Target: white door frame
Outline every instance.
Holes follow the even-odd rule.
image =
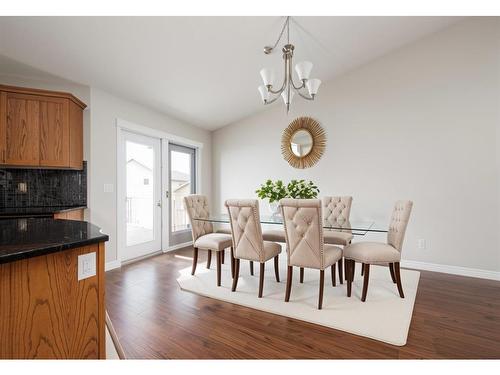
[[[133,132],[122,130],[119,147],[120,153],[118,157],[118,162],[120,173],[120,178],[117,182],[117,186],[121,186],[117,196],[117,201],[120,205],[121,210],[124,211],[124,204],[127,191],[126,144],[130,141],[150,146],[153,148],[154,159],[153,176],[152,181],[153,193],[152,202],[150,202],[153,206],[153,239],[138,244],[130,245],[125,243],[127,229],[126,218],[126,213],[116,217],[121,226],[122,242],[122,258],[126,258],[126,261],[132,260],[150,255],[159,251],[162,249],[162,221],[161,198],[162,183],[161,178],[161,139]],[[128,249],[125,255],[125,249]]]
[[[122,262],[122,254],[121,250],[124,245],[125,228],[121,219],[125,214],[124,206],[119,199],[125,195],[124,187],[121,182],[124,178],[124,172],[120,165],[120,161],[124,154],[123,130],[160,139],[161,145],[161,196],[162,212],[161,217],[162,251],[166,252],[189,245],[190,243],[169,247],[169,200],[166,196],[166,192],[169,188],[168,183],[168,174],[166,168],[168,168],[168,143],[171,142],[191,147],[196,149],[196,194],[203,193],[201,176],[202,166],[201,152],[203,147],[203,143],[195,141],[182,137],[159,130],[140,125],[118,118],[116,119],[117,139],[117,178],[116,182],[117,190],[117,249],[117,261]]]

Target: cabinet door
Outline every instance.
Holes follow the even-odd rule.
[[[7,107],[7,92],[0,92],[0,164],[5,163],[5,156],[6,148],[5,150],[6,140],[6,135]]]
[[[63,167],[69,167],[69,99],[41,98],[39,106],[40,106],[40,166]]]
[[[69,165],[71,168],[82,169],[83,167],[83,112],[82,108],[77,105],[74,102],[70,102],[69,113],[69,126],[70,130],[69,147]]]
[[[5,140],[5,155],[4,160],[5,164],[31,166],[39,166],[39,138],[40,102],[35,96],[6,93],[6,100]]]

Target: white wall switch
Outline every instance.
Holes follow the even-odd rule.
[[[104,184],[104,192],[107,193],[112,193],[114,190],[114,185],[112,184]]]
[[[425,250],[426,248],[426,240],[424,239],[419,239],[418,242],[418,249]]]
[[[96,275],[96,253],[92,252],[78,256],[78,281],[91,277]]]

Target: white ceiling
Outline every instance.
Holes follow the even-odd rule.
[[[0,54],[51,74],[86,85],[97,87],[164,112],[192,124],[209,129],[215,129],[263,109],[257,89],[260,84],[259,70],[266,65],[281,70],[281,54],[263,55],[262,46],[274,43],[282,26],[284,17],[73,17],[69,18],[47,17],[1,17],[0,22]],[[291,42],[296,45],[294,62],[306,59],[314,63],[312,75],[325,82],[337,75],[354,68],[403,45],[444,28],[460,19],[456,17],[296,17],[291,25]],[[3,60],[8,62],[8,69],[13,70],[12,60]]]

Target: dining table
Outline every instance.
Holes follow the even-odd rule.
[[[383,224],[373,220],[343,220],[331,221],[323,220],[323,229],[329,231],[333,231],[350,232],[354,235],[359,236],[363,236],[369,233],[387,233],[388,231],[387,224]],[[261,225],[272,228],[279,226],[283,227],[283,219],[281,215],[277,214],[278,215],[260,215],[259,220]],[[228,214],[218,214],[205,217],[192,218],[194,219],[192,220],[209,222],[215,224],[230,225],[230,218]]]

